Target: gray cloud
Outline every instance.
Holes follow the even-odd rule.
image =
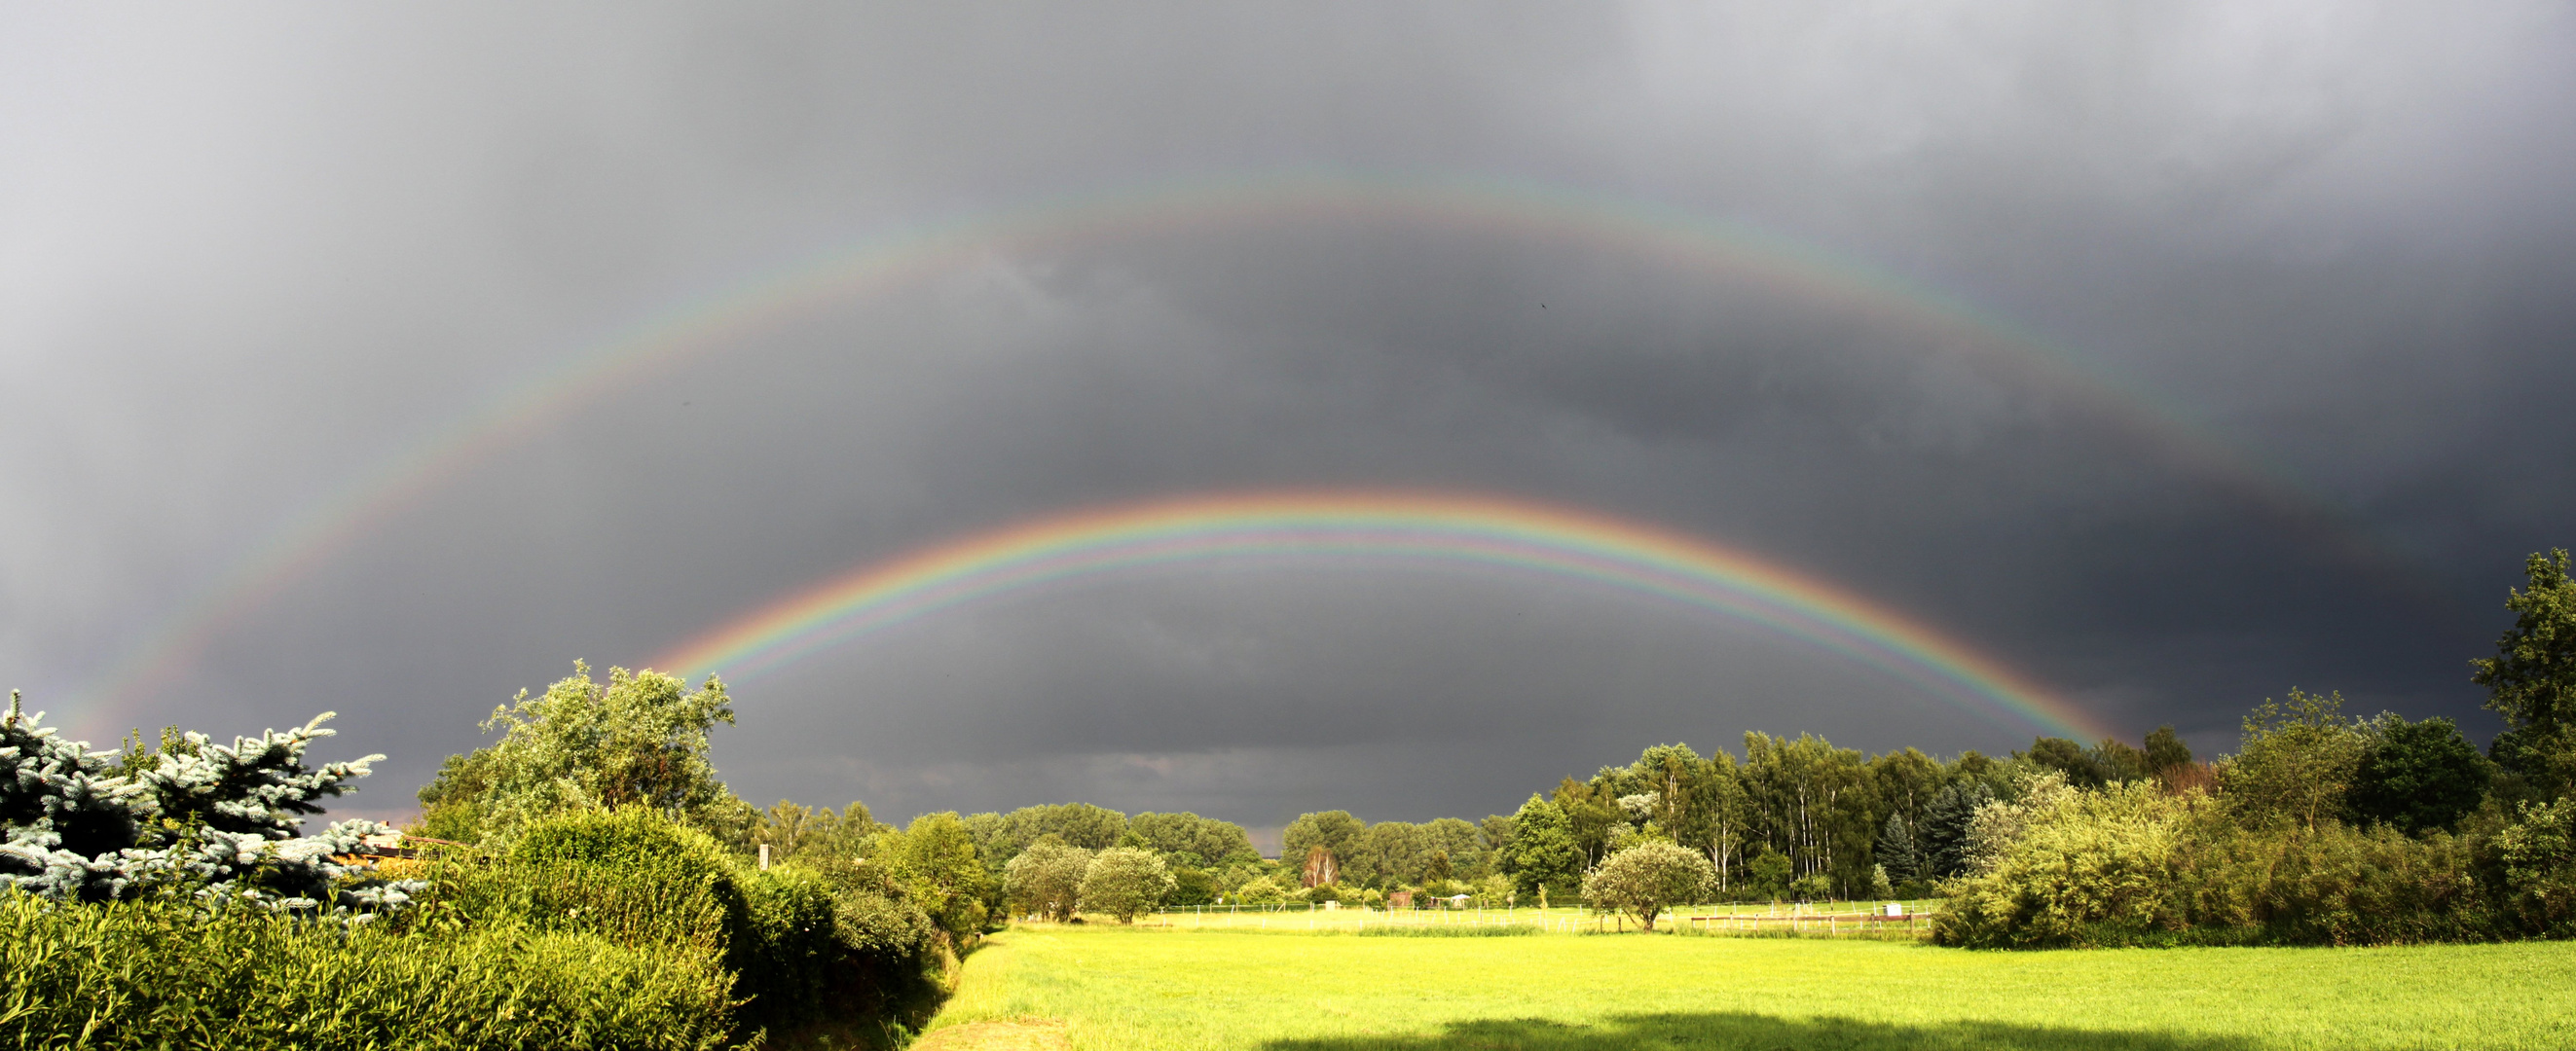
[[[734,332],[703,354],[574,402],[214,619],[180,679],[88,711],[101,736],[138,723],[255,730],[335,707],[352,749],[395,753],[365,804],[393,808],[494,703],[589,660],[633,664],[795,588],[920,545],[1067,507],[1213,488],[1428,485],[1558,500],[1699,532],[1842,582],[1994,653],[2132,732],[2167,721],[2223,747],[2242,708],[2293,683],[2490,730],[2462,666],[2491,639],[2522,552],[2567,542],[2569,321],[2576,238],[2564,9],[1979,5],[1834,8],[1071,7],[880,13],[837,8],[357,11],[9,15],[0,54],[0,663],[59,712],[264,550],[475,413],[652,318],[779,268],[928,224],[1146,188],[1305,172],[1507,182],[1749,225],[2007,319],[2170,423],[2147,430],[1971,338],[1601,242],[1458,224],[1309,214],[990,245],[917,277]],[[1745,625],[1526,579],[1271,569],[1108,579],[935,617],[741,684],[745,719],[718,757],[745,793],[905,812],[1082,797],[1125,808],[1191,807],[1261,826],[1326,805],[1383,817],[1481,813],[1654,741],[1813,729],[1860,747],[2012,748],[2024,733]],[[2177,442],[2196,432],[2285,481],[2255,494]]]

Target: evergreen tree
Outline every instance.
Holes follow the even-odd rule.
[[[1925,878],[1928,874],[1914,836],[1901,815],[1891,813],[1875,846],[1874,856],[1878,867],[1884,872],[1899,880],[1910,881]]]
[[[1965,872],[1970,827],[1977,809],[1995,798],[1993,790],[1982,780],[1961,780],[1953,783],[1936,795],[1927,807],[1916,849],[1931,878],[1942,879],[1955,877]]]
[[[136,741],[124,752],[94,752],[43,724],[43,713],[26,715],[14,690],[7,715],[0,718],[0,887],[12,886],[56,900],[106,900],[133,897],[153,887],[186,885],[205,901],[236,901],[284,909],[379,909],[399,906],[421,887],[417,882],[384,882],[334,858],[367,852],[366,838],[395,831],[374,821],[343,821],[314,836],[298,835],[301,819],[325,812],[318,801],[343,795],[382,755],[308,768],[303,759],[309,745],[334,732],[321,727],[329,712],[300,727],[218,745],[203,734],[166,732],[157,752]]]

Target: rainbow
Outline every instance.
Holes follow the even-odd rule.
[[[1356,559],[1461,566],[1583,582],[1747,621],[1864,663],[1987,717],[2087,742],[2110,735],[2100,723],[2020,673],[1927,626],[1821,579],[1706,540],[1591,512],[1497,497],[1398,491],[1323,490],[1194,496],[1047,516],[898,555],[779,599],[667,651],[652,666],[692,676],[722,672],[738,680],[753,678],[879,631],[968,603],[1094,574],[1216,560],[1295,561]]]
[[[2307,533],[2357,566],[2389,576],[2400,561],[2352,526],[2346,513],[2277,470],[2254,461],[2148,397],[2090,370],[2068,351],[1987,312],[1824,250],[1750,227],[1672,208],[1529,183],[1477,179],[1389,178],[1304,172],[1146,188],[1129,192],[1062,200],[913,229],[779,269],[714,295],[684,301],[511,384],[478,407],[416,437],[342,488],[287,517],[269,536],[180,602],[69,700],[76,728],[115,733],[109,719],[176,677],[223,631],[453,482],[578,408],[691,359],[813,311],[984,259],[1080,244],[1106,236],[1209,232],[1318,219],[1360,220],[1594,245],[1680,268],[1743,281],[1917,333],[1930,343],[1969,351],[2059,398],[2070,410],[2124,427],[2176,462]]]

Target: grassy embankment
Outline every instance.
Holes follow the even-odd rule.
[[[933,1023],[923,1046],[941,1051],[980,1047],[1223,1048],[1328,1051],[1506,1048],[1588,1051],[1635,1047],[1750,1048],[2106,1048],[2153,1051],[2277,1048],[2562,1048],[2576,1045],[2576,943],[2537,943],[2341,949],[2195,949],[1977,953],[1882,940],[1538,935],[1519,937],[1359,937],[1344,933],[1137,928],[1015,926],[968,959],[959,993]],[[1035,1025],[985,1030],[968,1024],[1001,1019],[1045,1020]]]

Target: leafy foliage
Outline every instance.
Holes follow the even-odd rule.
[[[1082,906],[1081,894],[1093,851],[1045,837],[1006,863],[1006,888],[1009,901],[1016,912],[1044,915],[1059,921],[1072,919]]]
[[[2411,723],[2390,713],[2367,724],[2367,745],[2346,801],[2355,817],[2363,821],[2387,823],[2411,835],[2454,828],[2480,805],[2494,777],[2490,765],[2449,719],[2437,718]]]
[[[888,878],[941,929],[960,940],[983,930],[989,916],[986,902],[989,878],[970,831],[955,812],[943,812],[919,816],[903,831],[887,829],[878,833],[868,862],[883,868]]]
[[[739,1033],[808,1023],[835,1009],[876,1010],[923,995],[923,970],[937,953],[937,930],[897,892],[802,867],[753,868],[703,830],[683,826],[648,808],[630,807],[612,811],[573,811],[532,822],[498,858],[449,858],[431,869],[433,887],[416,915],[403,917],[403,926],[429,934],[510,927],[598,937],[616,945],[686,958],[708,955],[732,978],[733,1024]]]
[[[2517,615],[2516,624],[2498,639],[2496,657],[2472,660],[2473,682],[2490,690],[2486,706],[2503,717],[2509,728],[2492,746],[2493,758],[2506,769],[2533,781],[2544,796],[2555,797],[2576,786],[2576,580],[2569,579],[2569,552],[2559,548],[2545,555],[2534,553],[2526,559],[2526,588],[2511,590],[2505,606]]]
[[[1173,891],[1175,882],[1160,858],[1150,851],[1128,847],[1114,847],[1097,853],[1086,867],[1079,890],[1080,902],[1085,909],[1114,916],[1122,922],[1131,922],[1136,914],[1157,907]]]
[[[726,790],[708,756],[709,734],[715,724],[733,724],[735,716],[723,683],[712,676],[694,691],[676,676],[612,667],[608,683],[593,682],[587,665],[577,662],[574,673],[532,699],[523,690],[512,704],[496,707],[482,728],[504,734],[497,743],[450,760],[418,797],[428,811],[424,826],[457,840],[506,842],[531,822],[570,811],[640,806],[729,838],[743,834],[751,823],[750,808]]]
[[[180,1047],[221,1051],[285,1048],[550,1049],[712,1049],[731,1045],[729,998],[733,980],[713,953],[637,948],[596,935],[503,924],[431,933],[377,926],[349,929],[236,906],[208,910],[177,900],[155,899],[76,907],[51,905],[28,894],[0,891],[0,972],[9,975],[8,1009],[0,1012],[0,1045],[28,1048],[146,1049]]]
[[[2511,889],[2513,907],[2525,924],[2538,931],[2559,936],[2576,933],[2576,799],[2562,799],[2545,805],[2522,804],[2517,822],[2501,831],[2496,840],[2499,859]]]
[[[1524,896],[1546,887],[1561,895],[1577,886],[1586,861],[1562,809],[1554,802],[1534,794],[1513,814],[1515,835],[1504,853],[1503,868]]]
[[[1715,873],[1712,864],[1698,853],[1667,841],[1653,840],[1619,851],[1585,875],[1582,884],[1583,901],[1597,909],[1616,909],[1636,916],[1644,930],[1653,931],[1656,917],[1669,906],[1702,900],[1715,889]]]
[[[2267,699],[2245,718],[2242,750],[2223,766],[2221,776],[2228,802],[2251,821],[2296,820],[2312,831],[2323,821],[2341,818],[2343,798],[2355,781],[2370,742],[2361,728],[2340,715],[2342,699],[2339,693],[2322,696],[2292,688],[2287,704]]]

